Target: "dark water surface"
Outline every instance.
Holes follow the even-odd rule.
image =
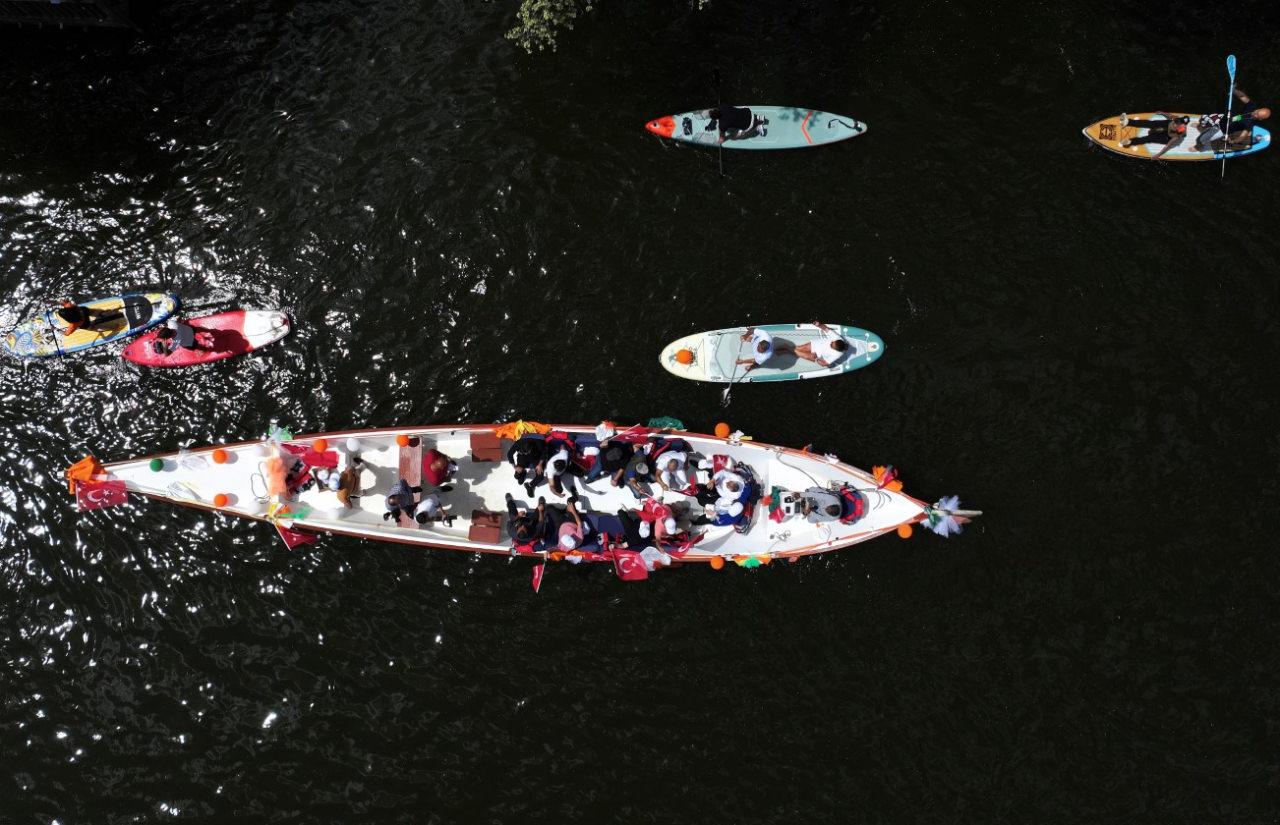
[[[1240,56],[1240,84],[1266,103],[1280,102],[1275,3],[716,2],[702,14],[665,0],[604,3],[551,53],[528,58],[503,39],[515,2],[176,1],[145,15],[140,35],[0,30],[0,326],[7,327],[57,298],[163,286],[196,301],[286,307],[299,331],[263,356],[185,372],[143,372],[110,356],[0,367],[0,822],[121,823],[189,818],[226,822],[1274,822],[1280,819],[1280,573],[1270,523],[1279,501],[1276,151],[1218,167],[1142,164],[1086,147],[1080,128],[1123,109],[1221,110],[1228,51]],[[671,414],[704,432],[722,419],[767,442],[827,448],[860,465],[895,463],[917,497],[956,493],[988,514],[956,540],[888,538],[795,565],[672,572],[626,586],[602,569],[553,568],[535,597],[526,564],[330,537],[290,553],[263,527],[149,503],[77,516],[58,476],[88,450],[105,459],[262,434],[273,420],[304,431],[453,421],[642,419]],[[740,388],[724,413],[717,388],[672,379],[655,362],[661,344],[695,329],[815,318],[863,325],[886,337],[888,357],[847,379]],[[662,143],[641,129],[649,117],[714,103],[717,64],[726,101],[793,104],[849,114],[870,123],[869,135],[828,149],[775,154],[717,153]]]

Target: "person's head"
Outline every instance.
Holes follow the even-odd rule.
[[[841,513],[841,507],[837,504],[830,504],[825,509],[826,514],[834,518],[838,518]]]
[[[522,542],[528,539],[531,531],[531,527],[527,521],[521,518],[516,525],[515,530],[515,537]]]
[[[638,475],[645,476],[649,475],[649,466],[645,462],[641,461],[635,465],[635,470]]]
[[[843,339],[838,339],[831,343],[832,349],[837,352],[845,352],[848,348],[848,343]]]
[[[425,512],[420,512],[415,515],[415,519],[418,524],[426,524],[429,520],[429,515]]]
[[[341,483],[339,475],[335,473],[332,473],[327,481],[327,485],[330,491],[336,492],[341,488]]]
[[[166,322],[166,328],[170,330],[177,330],[179,325],[179,318],[175,315],[171,315]]]
[[[666,467],[667,471],[671,473],[677,472],[679,468],[679,461],[673,458],[668,461]]]
[[[386,497],[386,504],[392,508],[397,508],[401,506],[401,500],[399,494],[391,494]]]
[[[1254,111],[1254,120],[1265,120],[1269,118],[1271,111],[1268,107],[1260,107]]]
[[[663,530],[666,535],[673,535],[677,530],[677,525],[675,519],[672,517],[668,517],[662,521]]]
[[[560,547],[565,550],[575,550],[578,546],[578,538],[573,532],[566,532],[561,534],[559,541]]]
[[[767,353],[770,349],[770,345],[768,341],[763,340],[758,343],[756,347],[756,351],[761,354]]]
[[[737,481],[732,479],[725,482],[725,486],[730,492],[737,493],[741,491],[742,485]]]
[[[443,456],[436,456],[430,465],[430,469],[437,471],[442,471],[447,468],[448,462]]]
[[[175,335],[173,330],[167,327],[161,327],[156,334],[156,338],[161,341],[173,339]]]
[[[558,459],[554,461],[552,466],[557,473],[563,473],[567,468],[567,464],[566,460],[562,459]]]

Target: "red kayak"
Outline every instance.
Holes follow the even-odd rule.
[[[277,311],[237,310],[185,320],[194,330],[199,349],[176,348],[172,353],[157,352],[153,344],[158,343],[159,328],[138,337],[123,350],[123,357],[128,361],[149,367],[185,367],[208,363],[244,354],[284,338],[290,332],[290,320],[285,313]]]

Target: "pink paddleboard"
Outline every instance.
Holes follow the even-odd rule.
[[[130,362],[152,367],[186,367],[212,362],[247,353],[285,337],[290,332],[290,321],[285,313],[277,311],[237,310],[228,312],[184,320],[193,327],[201,349],[177,349],[171,354],[154,352],[152,344],[156,341],[159,330],[155,329],[138,337],[123,350],[123,357]]]

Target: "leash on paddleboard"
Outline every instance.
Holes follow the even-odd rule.
[[[723,123],[723,117],[720,118],[722,105],[721,92],[721,80],[718,66],[713,72],[713,79],[716,87],[717,97],[717,124],[719,176],[724,178],[723,163],[723,144],[724,140]]]
[[[1222,127],[1223,135],[1223,155],[1220,179],[1225,179],[1226,162],[1230,148],[1230,130],[1232,106],[1234,97],[1234,89],[1237,61],[1234,54],[1229,54],[1226,59],[1226,65],[1230,80],[1230,89],[1229,93],[1226,120]]]

